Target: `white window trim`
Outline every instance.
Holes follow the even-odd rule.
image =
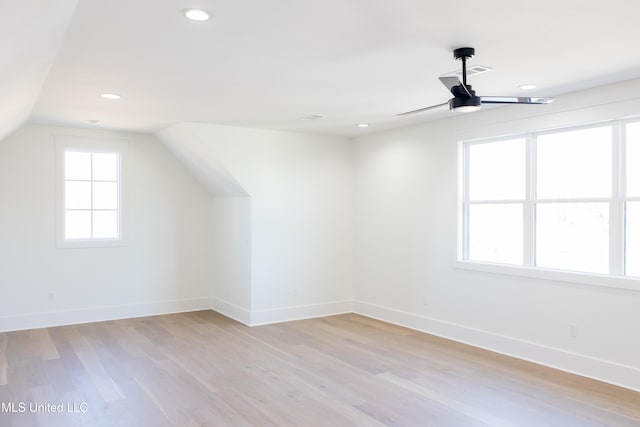
[[[593,286],[640,291],[640,278],[625,276],[600,275],[600,274],[548,269],[539,267],[521,266],[492,263],[485,263],[477,261],[470,261],[459,259],[454,262],[454,268],[464,270],[494,274],[521,277],[567,283],[591,285]]]
[[[90,248],[119,247],[126,246],[124,221],[123,220],[124,198],[123,196],[126,166],[126,160],[128,145],[126,140],[60,135],[54,135],[55,144],[56,202],[56,231],[56,248]],[[65,240],[64,235],[64,213],[65,209],[64,200],[64,153],[68,150],[76,150],[86,152],[119,152],[119,168],[118,195],[119,193],[118,210],[119,238],[98,238]]]
[[[498,137],[462,141],[458,143],[458,223],[457,255],[452,267],[459,269],[493,274],[523,277],[559,282],[591,285],[602,287],[640,291],[640,277],[624,276],[624,239],[623,232],[624,204],[629,201],[636,201],[639,197],[628,197],[620,179],[626,171],[625,144],[624,130],[629,123],[640,122],[638,117],[597,122],[542,131],[534,131]],[[542,199],[534,201],[533,187],[530,180],[536,180],[535,171],[535,143],[537,136],[551,133],[589,128],[611,125],[613,130],[612,163],[612,197],[603,199],[610,203],[610,274],[601,274],[543,268],[532,265],[535,254],[535,232],[532,221],[527,220],[533,215],[535,203],[548,201]],[[524,204],[524,242],[523,265],[502,264],[468,260],[468,229],[469,143],[488,143],[525,136],[527,148],[526,179],[527,190],[525,200],[516,200],[511,202]],[[561,202],[562,200],[553,199],[548,202]],[[584,200],[595,201],[599,198],[590,198]],[[571,202],[581,201],[577,199],[570,199]]]

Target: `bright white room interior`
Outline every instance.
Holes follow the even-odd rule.
[[[640,280],[540,271],[530,273],[459,262],[459,142],[640,116],[640,63],[633,54],[639,34],[634,20],[640,6],[627,2],[538,2],[528,16],[505,0],[490,8],[465,0],[453,6],[431,6],[413,0],[385,6],[368,2],[253,2],[249,5],[225,5],[210,1],[196,2],[215,14],[211,22],[189,23],[180,14],[189,2],[101,2],[85,0],[43,1],[29,0],[2,7],[1,27],[0,172],[0,331],[211,308],[249,325],[347,312],[355,312],[635,389],[640,391]],[[56,247],[56,136],[127,141],[128,146],[122,193],[124,246],[68,249]],[[472,80],[476,90],[492,94],[518,94],[517,84],[536,81],[541,95],[558,97],[548,106],[506,106],[461,116],[444,110],[400,119],[396,113],[446,101],[448,95],[436,78],[457,68],[450,49],[469,44],[479,49],[476,61],[495,70]],[[452,25],[450,16],[470,14],[474,29]],[[98,95],[112,91],[123,95],[120,100],[105,100]],[[503,21],[499,32],[478,24],[497,21]]]

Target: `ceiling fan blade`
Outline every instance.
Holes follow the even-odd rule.
[[[459,78],[454,76],[447,76],[443,77],[439,77],[439,79],[446,88],[450,91],[451,91],[454,86],[457,86],[461,84],[461,82]]]
[[[419,109],[397,114],[397,116],[403,116],[422,112],[434,109],[440,108],[444,106],[448,106],[450,104],[447,102],[444,103],[435,105]]]
[[[481,103],[484,104],[547,104],[553,102],[555,98],[526,97],[504,96],[481,96]]]
[[[455,87],[459,87],[463,89],[470,98],[472,95],[466,86],[462,82],[458,77],[452,76],[442,76],[438,78],[446,88],[455,96],[460,96],[460,93],[453,90]]]

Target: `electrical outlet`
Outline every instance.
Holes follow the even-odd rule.
[[[56,296],[54,292],[49,292],[48,296],[48,300],[51,302],[55,301]]]
[[[575,338],[578,336],[578,328],[576,323],[570,323],[569,326],[569,333],[570,337]]]
[[[293,296],[298,296],[298,290],[299,289],[295,288],[293,290]]]

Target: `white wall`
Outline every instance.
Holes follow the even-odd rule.
[[[7,330],[206,308],[211,307],[213,269],[211,265],[213,229],[210,225],[214,210],[210,196],[155,138],[145,135],[27,125],[0,142],[0,312],[0,330]],[[128,245],[124,247],[83,249],[56,249],[55,244],[55,178],[54,134],[120,138],[128,141],[128,156],[123,184],[124,204],[124,228]]]
[[[222,197],[214,199],[214,214],[211,219],[215,234],[212,261],[214,269],[214,307],[228,316],[247,324],[251,323],[252,274],[251,267],[251,199],[247,197]]]
[[[191,123],[172,126],[157,135],[174,152],[185,158],[197,157],[211,163],[211,169],[220,170],[222,165],[250,196],[251,276],[251,306],[239,308],[249,310],[251,319],[248,323],[255,324],[350,310],[352,297],[353,239],[352,167],[351,146],[347,139],[285,132]]]
[[[622,117],[640,114],[640,81],[633,81],[563,96],[550,106],[513,106],[493,109],[470,115],[461,115],[437,122],[359,138],[355,141],[356,277],[356,311],[405,325],[640,390],[640,284],[636,291],[469,271],[456,268],[457,218],[457,141]],[[578,338],[569,337],[569,322],[578,324]]]

